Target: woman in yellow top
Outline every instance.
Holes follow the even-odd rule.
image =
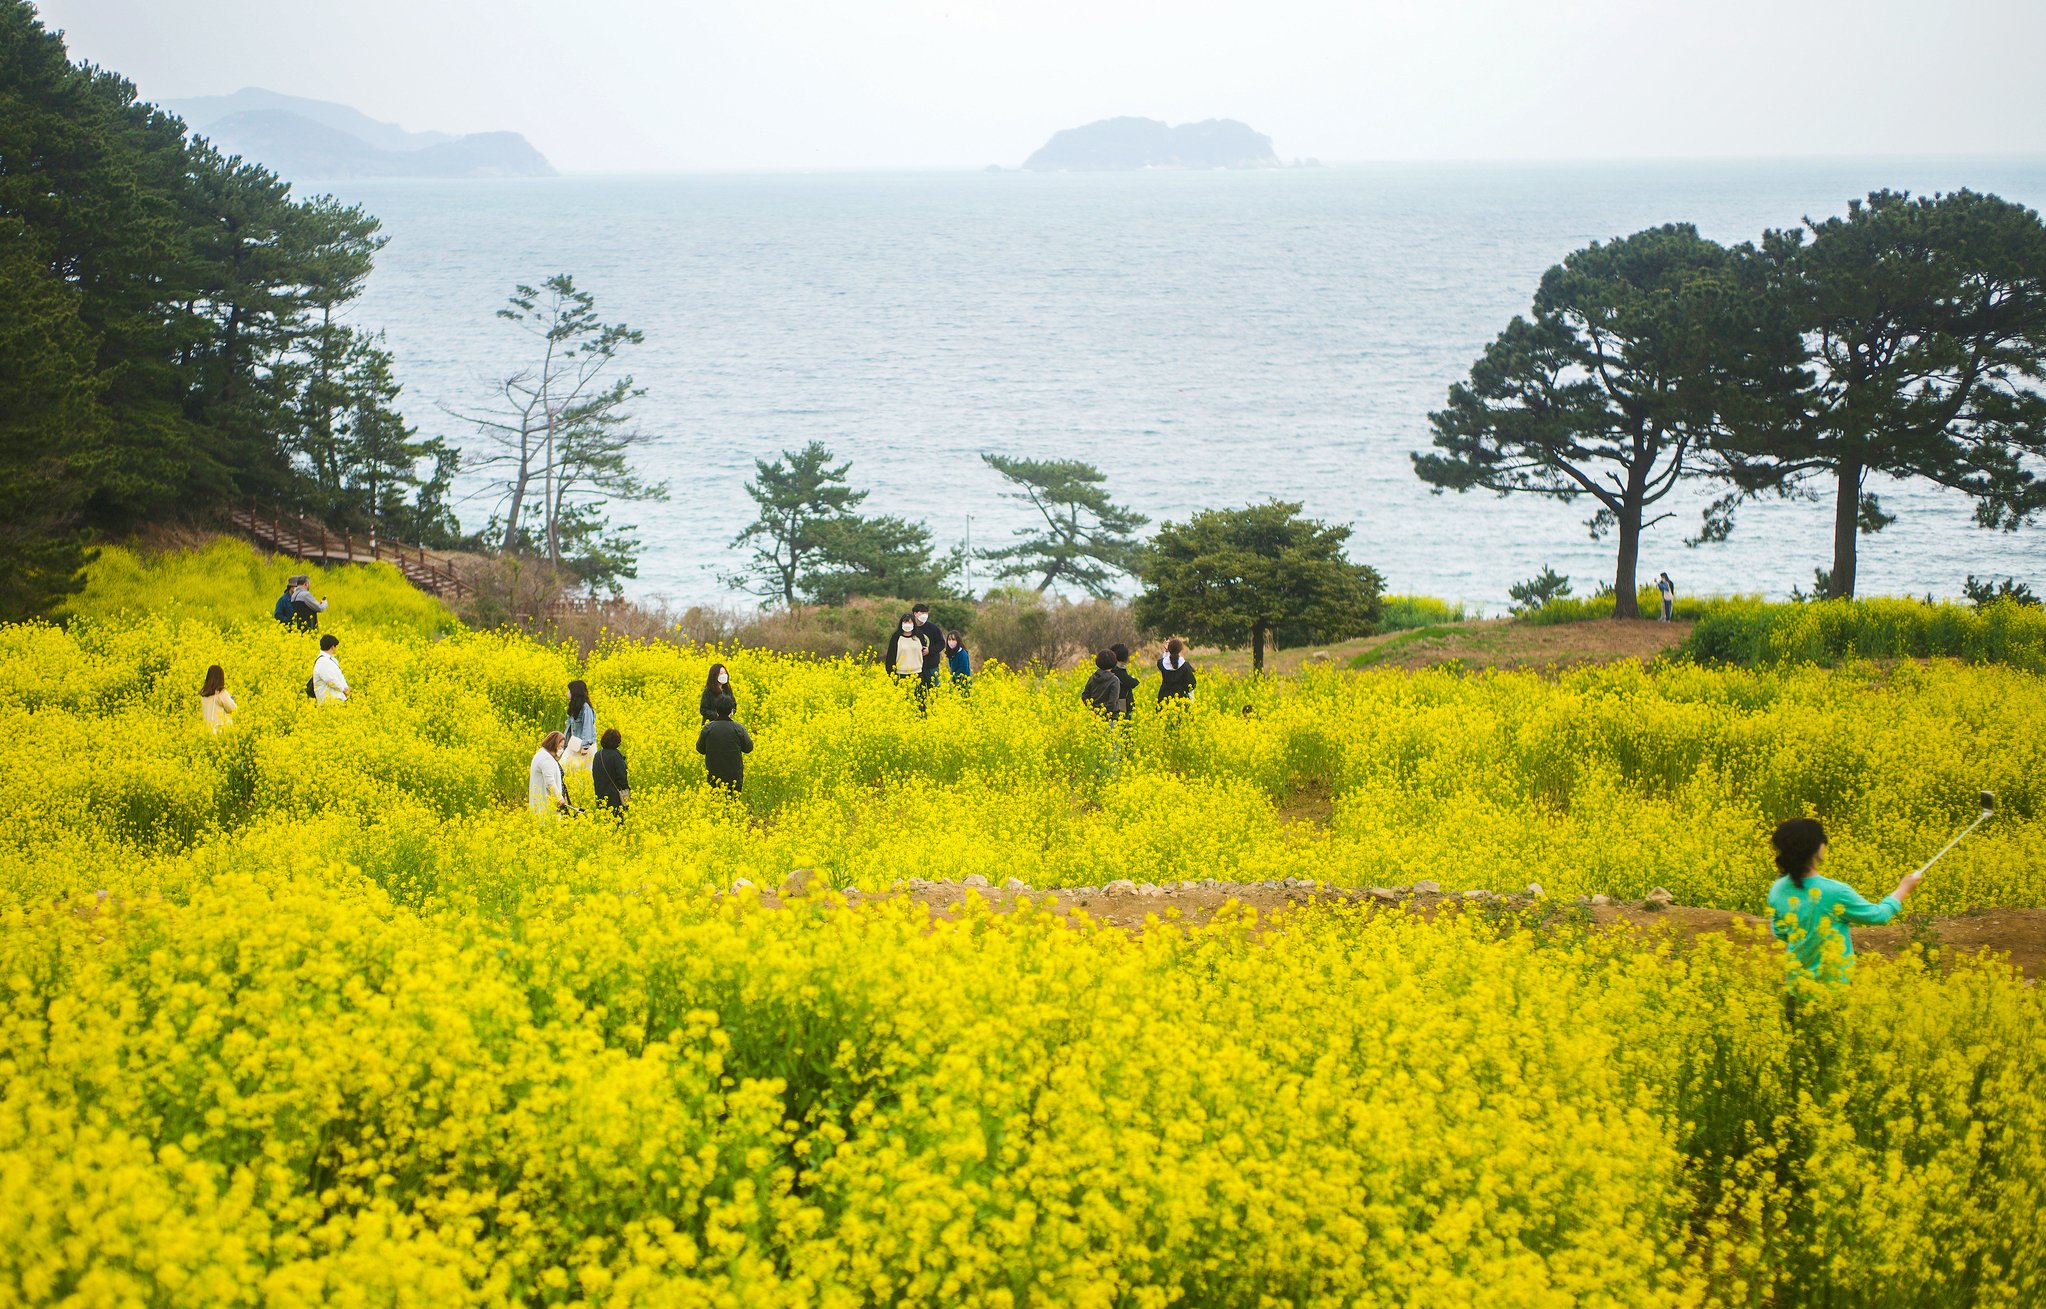
[[[204,722],[216,734],[232,724],[237,705],[232,695],[226,690],[223,666],[215,664],[208,668],[200,695],[200,703]]]

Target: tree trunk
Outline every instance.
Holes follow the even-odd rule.
[[[1639,503],[1624,506],[1617,516],[1618,550],[1614,583],[1615,602],[1614,617],[1624,619],[1636,619],[1640,617],[1638,598],[1638,553],[1643,509]]]
[[[1851,598],[1855,591],[1859,520],[1859,503],[1864,469],[1859,462],[1850,460],[1839,465],[1834,525],[1833,560],[1827,591],[1829,598]]]
[[[1254,624],[1252,631],[1253,673],[1262,671],[1263,665],[1265,642],[1265,626],[1261,624]]]

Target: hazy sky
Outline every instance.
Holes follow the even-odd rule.
[[[2046,0],[1008,0],[46,0],[44,21],[67,31],[73,53],[124,72],[152,99],[221,93],[247,86],[340,101],[415,130],[520,130],[564,171],[1015,165],[1055,129],[1122,113],[1170,120],[1237,117],[1272,136],[1280,154],[1336,161],[2046,152]]]

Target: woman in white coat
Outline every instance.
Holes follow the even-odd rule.
[[[566,740],[563,733],[555,730],[545,737],[532,759],[529,774],[529,806],[534,814],[552,817],[574,812],[566,797],[565,780],[560,759]]]

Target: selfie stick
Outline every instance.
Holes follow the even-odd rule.
[[[1950,851],[1963,839],[1994,815],[1994,794],[1985,790],[1980,793],[1981,813],[1975,821],[1951,840],[1936,854],[1917,870],[1914,876],[1922,875],[1931,868],[1933,864]]]

